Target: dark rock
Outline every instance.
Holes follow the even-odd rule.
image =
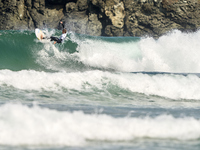
[[[66,4],[66,13],[70,13],[76,10],[77,10],[77,8],[76,3],[72,2],[70,2]]]
[[[102,25],[100,21],[98,19],[97,14],[90,14],[89,17],[87,26],[86,30],[86,34],[92,35],[95,36],[100,36],[101,35]]]
[[[108,25],[107,27],[106,25],[105,32],[106,36],[123,36],[123,29],[122,28],[118,28],[114,26],[110,25]]]
[[[86,30],[88,19],[88,15],[87,17],[86,11],[83,11],[79,12],[75,12],[67,14],[66,15],[63,19],[65,20],[66,24],[67,31],[68,30],[73,31],[77,33],[78,33],[86,34]]]
[[[196,31],[200,26],[200,0],[127,0],[0,0],[0,30],[13,29],[32,29],[37,27],[41,28],[46,27],[53,28],[57,28],[60,20],[65,20],[67,25],[67,29],[78,33],[94,35],[115,36],[141,36],[148,35],[156,37],[160,36],[173,29],[179,29],[183,31]]]
[[[68,2],[75,2],[75,4],[77,0],[46,0],[47,5],[48,4],[55,5],[64,5]]]
[[[87,4],[88,0],[78,0],[77,2],[78,10],[82,11],[87,9],[88,7],[88,2]]]

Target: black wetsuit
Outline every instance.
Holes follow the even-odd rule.
[[[61,43],[62,41],[62,39],[60,39],[57,37],[52,37],[51,35],[50,39],[51,37],[51,41],[56,41],[57,43]]]
[[[56,41],[57,43],[61,43],[63,39],[56,37],[52,36],[50,37],[51,41]],[[61,24],[60,22],[61,26],[62,24],[62,31],[64,28],[64,23]]]

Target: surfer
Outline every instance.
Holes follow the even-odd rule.
[[[52,36],[50,37],[51,41],[54,41],[54,44],[63,42],[66,37],[67,33],[67,31],[64,27],[64,25],[62,21],[59,23],[61,24],[63,29],[62,30],[62,34],[59,38],[57,37]]]

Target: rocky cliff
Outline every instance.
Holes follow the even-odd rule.
[[[100,36],[100,35],[107,36],[142,36],[146,35],[155,36],[159,36],[173,29],[178,29],[184,31],[196,31],[200,26],[200,0],[0,0],[0,30],[15,29],[33,29],[37,27],[42,28],[57,28],[59,20],[65,21],[67,29],[79,33]]]

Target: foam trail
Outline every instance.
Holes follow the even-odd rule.
[[[154,118],[147,117],[141,118],[114,118],[110,116],[101,114],[85,114],[81,112],[58,112],[60,111],[46,109],[35,106],[31,108],[24,106],[20,104],[7,104],[0,107],[0,144],[5,145],[57,145],[78,146],[82,146],[88,144],[88,140],[107,141],[127,141],[132,140],[136,138],[146,138],[171,139],[171,138],[179,140],[197,140],[200,136],[200,121],[192,117],[176,118],[170,115],[161,115]]]
[[[156,75],[140,74],[123,73],[115,74],[96,70],[92,71],[80,72],[74,72],[70,73],[62,72],[53,73],[33,71],[33,70],[28,71],[26,70],[15,72],[7,70],[0,70],[0,86],[11,86],[18,89],[25,90],[48,91],[61,92],[65,89],[70,90],[76,90],[84,92],[96,92],[96,89],[101,90],[99,91],[109,92],[110,87],[117,87],[124,90],[134,92],[140,93],[148,95],[155,95],[164,97],[178,100],[181,99],[191,99],[200,100],[200,78],[194,75],[183,76],[181,75],[168,75],[170,74]]]
[[[48,41],[44,41],[43,44],[44,44],[42,49],[37,52],[36,57],[36,62],[42,66],[43,66],[47,69],[49,69],[57,71],[69,70],[68,65],[67,67],[63,67],[63,63],[64,64],[69,61],[74,61],[72,60],[76,58],[75,57],[64,51],[61,52],[54,44]]]

